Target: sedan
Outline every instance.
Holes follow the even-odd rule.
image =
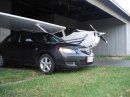
[[[50,33],[37,32],[33,32],[33,33],[26,31],[18,31],[20,32],[13,33],[6,38],[0,45],[0,67],[2,67],[6,66],[7,63],[11,63],[11,62],[15,63],[26,64],[36,66],[45,74],[51,74],[56,69],[77,69],[83,67],[84,67],[93,63],[93,54],[91,50],[89,52],[83,52],[81,49],[82,47],[78,45],[72,44],[67,43],[60,38],[54,35],[48,34]]]

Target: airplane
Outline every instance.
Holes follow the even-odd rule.
[[[102,39],[106,44],[107,42],[107,40],[102,36],[106,34],[104,32],[100,32],[96,31],[94,27],[90,24],[90,27],[95,31],[88,31],[84,30],[76,29],[69,31],[69,35],[67,30],[66,32],[65,30],[61,32],[62,34],[63,35],[60,34],[59,36],[59,33],[56,33],[54,34],[60,37],[64,40],[69,43],[76,44],[78,44],[86,48],[90,47],[93,48],[99,43],[100,39]]]
[[[59,36],[58,34],[60,33],[62,34],[61,38],[67,42],[69,43],[81,45],[83,48],[83,50],[89,50],[96,46],[97,46],[98,42],[99,44],[100,39],[101,39],[107,43],[106,39],[102,36],[106,33],[104,33],[96,31],[94,27],[91,25],[90,24],[91,28],[95,31],[89,31],[76,29],[76,30],[71,31],[71,34],[67,35],[66,34],[65,29],[66,31],[66,27],[54,24],[41,21],[37,20],[24,17],[10,14],[6,13],[0,12],[0,27],[1,27],[13,30],[23,30],[40,32],[43,31],[44,33],[48,33],[53,34]]]

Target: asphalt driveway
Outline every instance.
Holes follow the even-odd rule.
[[[96,66],[115,66],[126,67],[130,67],[130,60],[104,60],[100,61],[95,61],[93,65]]]

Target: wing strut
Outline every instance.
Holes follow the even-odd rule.
[[[39,23],[35,24],[35,25],[44,32],[48,33],[45,29],[41,27]]]

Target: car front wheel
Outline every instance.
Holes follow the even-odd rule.
[[[52,73],[54,69],[54,62],[53,58],[49,55],[48,54],[44,54],[40,57],[39,64],[40,70],[45,74],[52,74]]]

